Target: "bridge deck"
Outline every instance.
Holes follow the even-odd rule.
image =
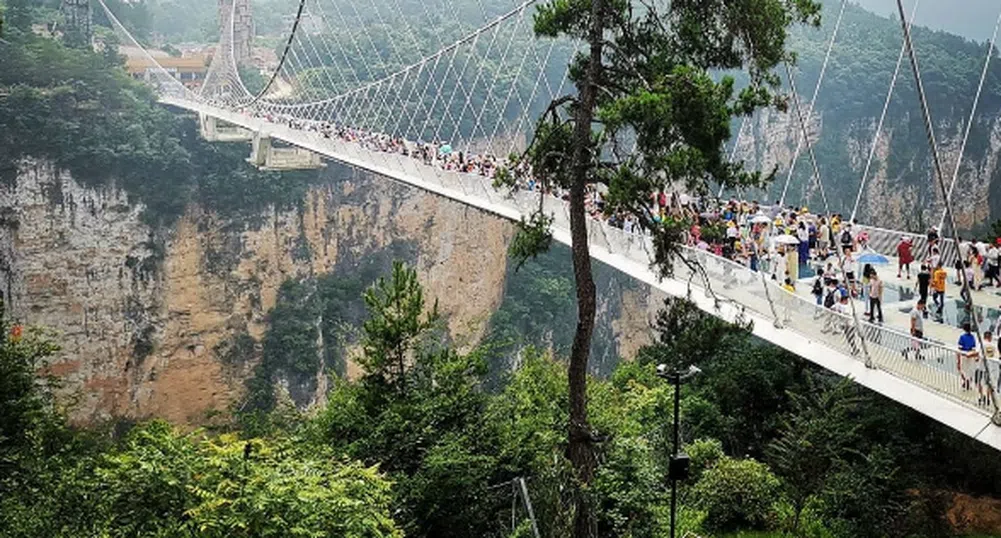
[[[788,293],[741,266],[695,251],[688,253],[706,267],[705,281],[680,264],[673,278],[661,279],[651,270],[648,239],[593,221],[590,231],[592,257],[670,295],[690,298],[702,309],[725,320],[751,320],[756,335],[837,374],[851,377],[857,382],[1001,451],[1001,427],[992,426],[989,408],[978,405],[976,389],[966,390],[955,367],[955,356],[951,348],[927,345],[921,350],[925,360],[906,359],[902,353],[913,345],[909,337],[894,330],[865,325],[862,332],[873,368],[867,367],[860,341],[847,323],[800,297]],[[487,178],[444,171],[401,155],[369,151],[354,143],[324,137],[315,132],[298,130],[202,103],[163,96],[162,103],[217,117],[230,123],[268,135],[339,161],[440,195],[514,221],[536,208],[539,199],[533,193],[517,193],[513,196],[495,191]],[[570,244],[568,221],[562,202],[549,200],[545,207],[554,214],[554,240]],[[777,328],[776,319],[786,328]],[[708,286],[717,296],[706,292]]]

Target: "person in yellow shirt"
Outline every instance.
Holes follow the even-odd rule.
[[[944,301],[948,275],[941,262],[939,262],[932,275],[932,279],[931,284],[933,301],[937,309],[937,315],[941,317],[944,306]]]

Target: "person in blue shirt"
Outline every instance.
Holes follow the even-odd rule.
[[[962,381],[963,390],[971,390],[971,382],[975,376],[979,355],[977,351],[977,339],[972,333],[971,324],[968,322],[963,324],[963,332],[958,341],[957,365]]]

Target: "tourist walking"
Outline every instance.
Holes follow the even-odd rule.
[[[987,247],[986,256],[986,263],[987,269],[985,277],[988,286],[1001,287],[1001,251],[996,243]]]
[[[926,306],[929,296],[929,289],[931,281],[931,273],[927,265],[921,264],[920,271],[917,276],[919,296],[920,297],[919,302],[924,303]],[[923,309],[923,314],[924,318],[928,318],[927,309]]]
[[[876,271],[872,269],[869,279],[869,302],[870,322],[874,322],[878,321],[881,325],[884,321],[882,307],[883,289],[884,291],[883,283]]]
[[[914,259],[912,251],[912,240],[908,237],[904,237],[897,246],[898,264],[898,270],[897,279],[901,278],[902,272],[906,272],[906,279],[910,280],[910,266]]]
[[[944,268],[940,261],[932,275],[932,279],[931,284],[933,301],[936,307],[936,313],[937,317],[941,317],[943,313],[947,279],[947,272]]]
[[[857,335],[854,324],[852,321],[851,307],[849,304],[849,293],[842,293],[839,303],[835,306],[834,311],[837,316],[846,339],[852,350],[853,355],[859,355],[859,349],[856,340]]]
[[[910,348],[904,350],[904,356],[906,360],[910,352],[914,352],[916,360],[925,360],[922,354],[924,335],[924,320],[927,316],[926,311],[926,304],[925,300],[919,300],[914,308],[910,313],[910,335],[912,336]]]

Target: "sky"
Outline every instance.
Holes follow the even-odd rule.
[[[1001,5],[1001,0],[919,0],[919,4],[915,24],[960,35],[978,41],[987,42],[992,35]],[[869,10],[882,15],[898,15],[897,0],[850,0]],[[916,0],[903,0],[903,5],[909,16]],[[827,2],[835,2],[838,0],[823,0]]]

